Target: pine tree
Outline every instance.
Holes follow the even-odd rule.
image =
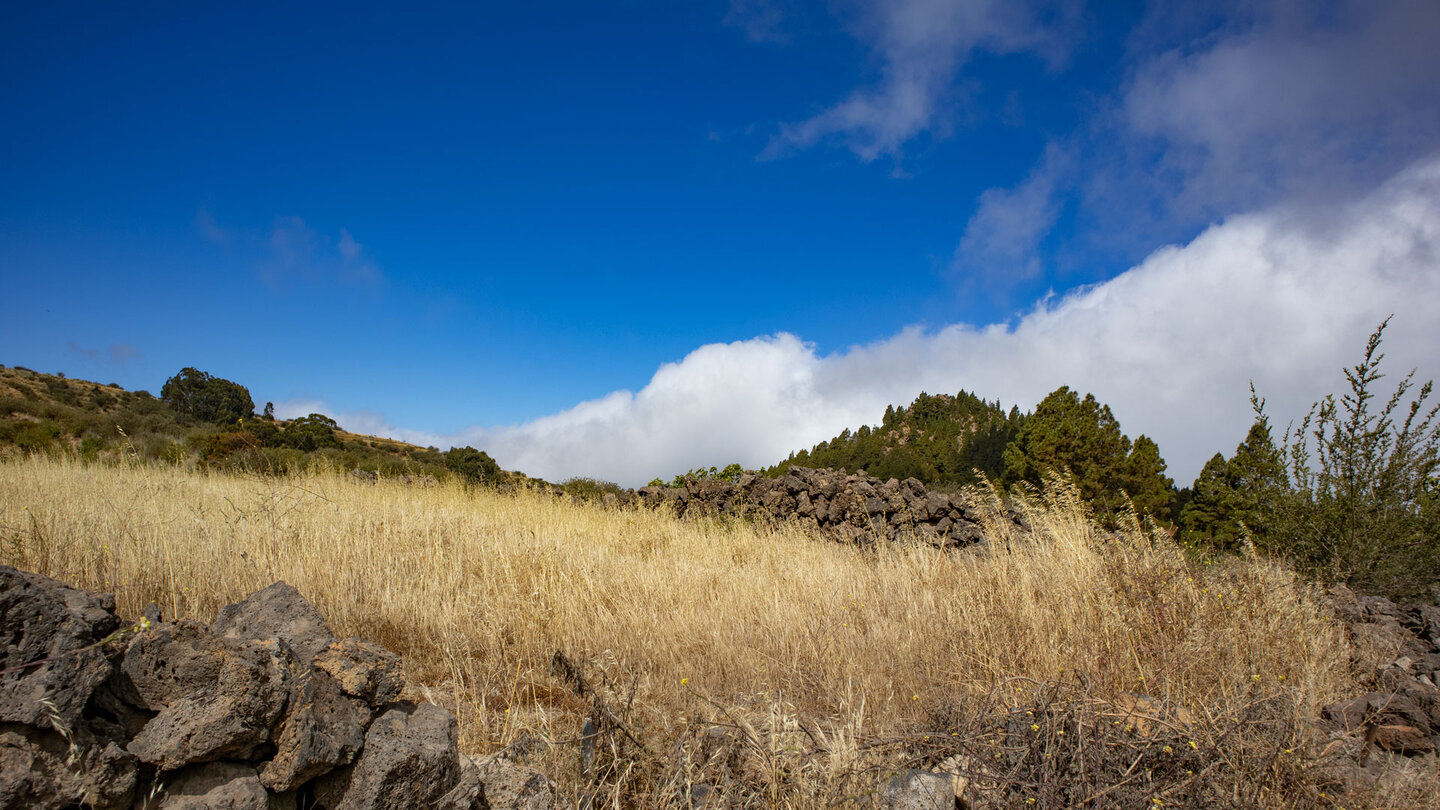
[[[1168,508],[1174,497],[1173,483],[1163,475],[1165,465],[1154,442],[1143,436],[1137,453],[1107,405],[1100,404],[1091,393],[1082,398],[1067,386],[1050,393],[1025,420],[1003,454],[1006,481],[1037,484],[1050,472],[1069,472],[1082,496],[1103,520],[1112,524],[1129,494],[1137,507],[1160,519],[1168,519]]]
[[[1283,459],[1272,439],[1268,421],[1263,412],[1263,402],[1256,401],[1257,418],[1229,461],[1219,453],[1209,461],[1193,485],[1194,496],[1180,517],[1186,541],[1228,551],[1237,551],[1246,536],[1265,547],[1280,497],[1287,487]]]

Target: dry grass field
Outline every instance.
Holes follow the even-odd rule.
[[[0,465],[0,562],[116,594],[122,615],[136,615],[153,599],[168,618],[211,619],[219,607],[282,578],[316,603],[337,634],[371,637],[404,655],[411,678],[430,686],[428,696],[457,710],[464,749],[481,754],[508,746],[554,776],[572,799],[587,791],[614,807],[674,804],[693,781],[720,784],[732,799],[755,806],[861,805],[889,771],[950,761],[1019,784],[1009,795],[1074,805],[1082,787],[1096,806],[1179,804],[1232,791],[1237,806],[1332,806],[1307,771],[1305,723],[1324,704],[1354,692],[1346,641],[1310,590],[1280,568],[1259,560],[1196,565],[1163,534],[1134,525],[1114,535],[1097,530],[1061,483],[1020,506],[1034,531],[1021,533],[1003,514],[992,493],[974,496],[993,513],[988,545],[954,553],[911,544],[868,550],[838,545],[791,526],[730,521],[684,522],[659,512],[608,509],[544,495],[357,480],[347,476],[243,477],[148,465],[103,465],[34,456]],[[1115,706],[1133,705],[1136,693],[1154,697],[1152,728],[1140,728]],[[601,730],[595,747],[577,744],[586,716]]]

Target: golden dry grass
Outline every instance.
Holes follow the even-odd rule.
[[[219,607],[282,578],[317,604],[337,634],[370,637],[403,654],[412,677],[427,684],[462,718],[462,747],[483,753],[531,736],[554,741],[575,737],[591,705],[577,698],[549,671],[553,653],[562,650],[626,708],[628,722],[652,752],[681,743],[698,717],[740,727],[753,740],[780,747],[781,730],[802,731],[827,753],[814,767],[833,775],[862,761],[860,741],[931,726],[966,701],[1015,689],[1015,704],[1032,696],[1032,683],[1070,681],[1103,698],[1138,691],[1199,712],[1225,711],[1263,694],[1283,696],[1307,716],[1352,688],[1344,636],[1307,588],[1277,566],[1255,560],[1198,567],[1162,534],[1132,525],[1114,535],[1096,529],[1070,491],[1059,483],[1022,507],[1034,532],[1020,532],[984,492],[975,497],[993,510],[988,546],[954,553],[911,544],[868,550],[834,544],[800,528],[730,521],[686,522],[660,512],[605,509],[538,494],[361,482],[340,474],[248,478],[144,465],[87,465],[71,460],[34,457],[0,465],[0,562],[116,594],[122,615],[136,615],[153,599],[168,617],[210,620]],[[616,776],[613,795],[635,796],[643,776]],[[775,792],[775,803],[805,803]]]

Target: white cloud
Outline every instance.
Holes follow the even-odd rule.
[[[794,148],[805,148],[831,137],[838,137],[858,156],[867,162],[882,156],[896,156],[905,142],[923,132],[945,133],[953,113],[950,104],[960,70],[971,51],[980,47],[998,54],[1034,50],[1054,61],[1065,52],[1055,32],[1038,24],[1025,4],[995,0],[883,0],[859,3],[854,27],[856,36],[873,51],[882,65],[876,84],[854,90],[847,98],[803,121],[784,124],[761,156],[774,158]]]
[[[1111,405],[1128,434],[1154,437],[1181,485],[1191,481],[1210,454],[1233,451],[1251,419],[1246,385],[1253,379],[1280,425],[1343,383],[1339,369],[1356,361],[1367,334],[1390,313],[1397,315],[1386,337],[1390,381],[1416,366],[1424,379],[1440,372],[1440,163],[1439,155],[1405,170],[1369,196],[1325,211],[1326,227],[1317,228],[1313,210],[1303,217],[1284,207],[1228,219],[1183,246],[1164,247],[1111,281],[1042,304],[1012,325],[954,325],[935,332],[911,328],[880,342],[826,355],[788,333],[700,347],[678,362],[662,366],[640,392],[621,391],[515,427],[469,430],[448,438],[409,432],[430,445],[470,444],[488,450],[503,466],[554,480],[587,474],[632,485],[704,465],[766,465],[850,427],[878,421],[887,403],[906,403],[921,391],[952,393],[962,388],[1027,409],[1061,384],[1089,392]],[[362,424],[340,413],[341,424],[385,433],[384,420],[371,413]]]
[[[969,222],[955,253],[956,266],[977,270],[988,280],[998,277],[1029,278],[1040,275],[1043,269],[1035,245],[1055,226],[1061,206],[1056,187],[1068,171],[1069,157],[1053,142],[1026,179],[1012,189],[992,188],[981,194],[976,212]]]

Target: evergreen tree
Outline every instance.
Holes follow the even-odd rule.
[[[1066,385],[1048,395],[1025,420],[1003,454],[1007,482],[1025,481],[1038,485],[1045,474],[1054,471],[1069,471],[1081,495],[1106,522],[1112,522],[1129,494],[1136,507],[1164,520],[1174,496],[1173,483],[1163,475],[1165,465],[1154,442],[1143,436],[1137,452],[1107,405],[1101,404],[1089,393],[1083,399]]]
[[[1129,496],[1134,506],[1141,512],[1166,521],[1173,520],[1172,506],[1177,498],[1173,480],[1165,475],[1166,465],[1155,442],[1142,434],[1135,439],[1126,461],[1126,468],[1121,483],[1123,491]]]
[[[864,471],[879,478],[916,478],[929,486],[956,487],[976,482],[979,474],[998,478],[1003,469],[1003,450],[1019,429],[1019,410],[1013,408],[1008,416],[997,401],[993,404],[963,390],[954,396],[921,394],[908,406],[888,405],[879,427],[861,426],[852,433],[849,428],[833,439],[793,454],[788,460],[766,471],[766,475],[778,475],[791,465],[842,468]]]
[[[1287,486],[1282,457],[1272,438],[1267,418],[1263,415],[1263,403],[1256,401],[1257,418],[1229,461],[1218,453],[1207,463],[1192,487],[1194,495],[1182,513],[1180,522],[1186,539],[1193,544],[1204,544],[1225,551],[1237,551],[1247,534],[1263,546],[1280,499]]]

